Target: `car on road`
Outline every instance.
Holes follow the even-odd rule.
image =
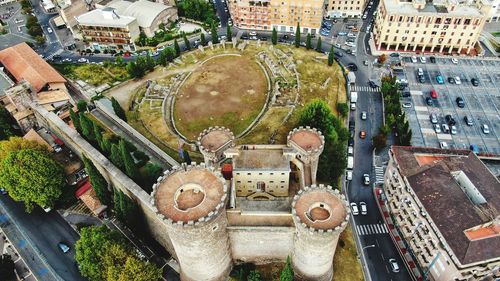
[[[453,84],[455,83],[455,79],[452,77],[448,77],[447,81],[448,79],[448,83]]]
[[[258,34],[256,33],[258,32],[253,31],[249,32],[249,35],[251,36],[255,36]]]
[[[399,53],[392,53],[391,52],[390,57],[397,57],[395,58],[399,57]]]
[[[472,85],[477,87],[479,84],[479,80],[476,78],[472,78],[471,81]]]
[[[334,55],[338,57],[343,57],[343,53],[339,52],[335,51],[337,52],[334,52]]]
[[[347,170],[346,173],[346,179],[350,181],[351,179],[352,181],[353,172],[351,170]]]
[[[361,119],[364,120],[368,119],[367,118],[367,112],[366,111],[362,111],[361,115]]]
[[[364,60],[363,63],[365,66],[368,66],[369,63],[368,60]]]
[[[65,58],[61,61],[64,62],[72,62],[72,59],[70,58]]]
[[[366,137],[366,131],[360,131],[359,136],[361,139],[365,139]]]
[[[484,134],[489,134],[490,132],[489,126],[487,124],[483,124],[482,123],[481,128]]]
[[[453,79],[455,80],[455,84],[460,85],[461,84],[461,80],[459,76],[457,76]]]
[[[88,59],[84,58],[80,58],[76,61],[79,63],[87,63],[90,61]]]
[[[334,45],[336,48],[341,48],[341,44],[337,43]]]
[[[367,13],[365,13],[362,17],[362,19],[367,19]]]
[[[421,83],[425,83],[425,79],[424,75],[418,75],[418,81]]]
[[[353,138],[349,138],[348,142],[348,146],[353,147],[354,147],[354,139]]]
[[[465,107],[465,103],[463,98],[461,97],[457,97],[456,100],[457,105],[459,108],[463,108]]]
[[[394,258],[390,258],[389,261],[390,266],[392,271],[396,273],[398,273],[400,270],[399,266],[397,262]]]
[[[352,38],[356,38],[356,35],[352,33],[348,33],[347,36],[348,37]]]
[[[417,63],[417,57],[416,56],[412,56],[411,59],[412,63]]]
[[[453,124],[450,128],[450,132],[452,135],[456,135],[457,133],[457,127],[454,125]]]
[[[403,103],[402,106],[404,108],[411,108],[412,107],[412,103],[406,102],[408,103]]]
[[[439,73],[436,77],[436,82],[439,84],[444,84],[444,80],[442,75],[440,74]]]
[[[48,26],[47,31],[49,34],[53,33],[53,32],[52,28],[49,27]]]
[[[421,58],[420,56],[420,62],[424,64],[426,63],[426,58],[422,56]]]
[[[356,103],[351,103],[350,109],[353,111],[356,110]]]
[[[431,97],[426,97],[425,99],[426,103],[428,106],[432,106],[433,105],[433,101]]]
[[[433,114],[430,114],[430,120],[432,124],[437,124],[438,122],[437,115],[435,113],[431,113]]]
[[[348,155],[352,156],[354,153],[354,151],[353,147],[349,146],[348,149]]]
[[[353,71],[357,71],[358,69],[357,65],[354,63],[349,63],[347,66],[349,70]]]
[[[436,58],[433,56],[430,57],[430,62],[432,63],[436,63]]]
[[[455,125],[456,125],[456,122],[453,116],[449,114],[445,116],[445,120],[450,126]]]
[[[70,251],[70,248],[67,244],[63,242],[59,242],[57,245],[60,250],[64,253],[66,253]]]
[[[473,124],[473,120],[471,116],[470,115],[466,115],[465,117],[464,115],[464,120],[466,124],[466,125],[471,126],[473,126],[474,122]]]
[[[370,183],[370,178],[369,174],[364,174],[363,177],[363,184],[365,185],[369,185]]]
[[[347,46],[351,47],[355,47],[355,44],[351,42],[345,42],[344,44]]]
[[[435,133],[441,133],[441,129],[439,125],[440,124],[434,124],[434,127]]]
[[[361,202],[359,203],[360,205],[361,213],[362,215],[366,215],[367,213],[367,207],[365,202]]]
[[[440,148],[443,149],[448,149],[449,148],[447,143],[445,141],[441,141],[440,144]]]
[[[347,32],[340,32],[336,35],[340,36],[344,36],[347,35]]]
[[[451,59],[452,63],[457,64],[458,64],[458,59],[454,58]]]
[[[357,204],[353,202],[351,204],[350,202],[351,211],[352,215],[356,215],[355,216],[359,214],[359,210]]]
[[[0,193],[3,195],[7,195],[8,193],[4,188],[0,188]]]

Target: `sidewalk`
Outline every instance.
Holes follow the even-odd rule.
[[[413,279],[419,281],[423,281],[424,279],[413,258],[409,253],[407,249],[405,244],[399,234],[398,230],[396,229],[389,212],[388,208],[385,204],[383,197],[385,196],[383,193],[382,188],[378,187],[374,187],[374,195],[376,199],[377,205],[381,213],[385,223],[389,229],[389,233],[392,239],[405,263],[405,265],[409,271]]]

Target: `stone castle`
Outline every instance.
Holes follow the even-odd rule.
[[[289,133],[286,145],[234,145],[234,136],[227,128],[211,127],[200,134],[197,144],[204,157],[205,163],[179,166],[164,173],[153,187],[150,203],[156,215],[164,225],[168,238],[165,245],[177,259],[180,265],[182,280],[226,280],[234,263],[249,262],[259,263],[284,260],[290,255],[297,280],[332,280],[334,255],[339,236],[348,224],[348,207],[343,195],[329,186],[315,184],[319,157],[323,150],[324,139],[319,131],[309,128],[298,128]]]

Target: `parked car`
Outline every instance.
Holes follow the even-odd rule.
[[[412,63],[417,63],[417,57],[416,56],[412,56],[411,59]]]
[[[53,32],[52,28],[49,27],[48,26],[47,31],[49,34],[53,33]]]
[[[366,215],[367,213],[367,207],[365,202],[360,202],[359,205],[360,203],[361,213],[362,215]]]
[[[436,90],[434,90],[434,89],[430,91],[430,96],[431,98],[436,99],[438,98],[438,94]]]
[[[451,115],[447,115],[446,114],[445,119],[448,124],[448,125],[453,126],[451,125],[456,125],[456,122],[453,116]]]
[[[389,259],[390,266],[392,271],[396,273],[398,273],[400,270],[399,266],[397,262],[394,258],[390,258],[392,259]]]
[[[472,78],[471,81],[472,85],[477,87],[479,84],[479,80],[476,78]]]
[[[452,63],[457,64],[458,64],[458,59],[454,58],[451,59]]]
[[[484,134],[489,134],[490,132],[489,126],[487,124],[483,124],[482,123],[481,128]]]
[[[364,185],[369,185],[370,183],[370,178],[369,174],[364,174],[363,177],[363,181]]]
[[[448,149],[448,145],[445,141],[441,141],[440,144],[440,148],[443,149]]]
[[[84,58],[80,58],[76,61],[79,63],[87,63],[90,61],[88,59]]]
[[[465,103],[463,98],[461,97],[457,97],[456,100],[457,105],[459,108],[463,108],[465,107]]]
[[[430,62],[432,63],[436,63],[436,58],[433,56],[430,57]]]
[[[426,97],[425,99],[426,103],[428,106],[432,106],[433,105],[433,101],[431,97]]]
[[[352,156],[354,153],[354,151],[353,147],[349,146],[348,149],[348,155]]]
[[[473,126],[473,120],[471,116],[470,115],[466,115],[465,117],[464,115],[464,120],[467,125],[469,126]]]
[[[408,103],[403,103],[402,106],[404,108],[411,108],[412,107],[412,103],[406,102]]]
[[[439,73],[436,77],[436,80],[438,84],[444,84],[444,80],[442,75],[440,74]]]
[[[452,135],[456,135],[457,133],[457,127],[454,125],[453,124],[450,128],[450,132]]]
[[[368,83],[371,88],[378,88],[379,87],[375,82],[371,81],[368,82]]]
[[[346,179],[350,181],[351,179],[352,181],[353,172],[351,170],[347,170],[346,173]]]
[[[352,215],[356,216],[357,215],[359,214],[359,210],[356,203],[352,202],[351,204],[350,202],[351,211]]]
[[[474,153],[476,154],[480,153],[480,151],[479,147],[475,144],[471,144],[470,146],[470,150]]]
[[[357,65],[354,63],[349,63],[347,66],[349,70],[353,71],[357,71],[358,69]]]
[[[453,79],[455,79],[455,84],[460,85],[461,84],[461,80],[459,76],[457,76]]]
[[[449,126],[446,124],[442,124],[442,132],[446,134],[450,132]]]
[[[390,57],[399,57],[399,53],[392,53],[391,52]]]
[[[364,120],[368,119],[367,118],[367,112],[366,111],[362,111],[361,115],[361,119]]]
[[[448,83],[453,84],[455,83],[455,81],[453,77],[448,77],[447,81],[448,79]]]
[[[255,36],[258,34],[256,33],[258,32],[253,31],[249,32],[249,35],[251,36]]]
[[[433,114],[430,114],[430,120],[432,124],[437,124],[438,122],[437,115],[435,113],[431,113]]]
[[[424,64],[426,63],[426,58],[422,56],[421,58],[420,56],[420,62]]]
[[[434,124],[434,127],[435,133],[439,134],[437,133],[441,133],[441,129],[439,125],[440,124]]]

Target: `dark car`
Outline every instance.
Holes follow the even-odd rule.
[[[436,58],[432,56],[430,58],[430,62],[432,63],[436,63]]]
[[[263,36],[262,36],[258,38],[262,41],[267,41],[267,37]]]
[[[445,120],[448,124],[449,125],[451,126],[456,125],[456,122],[452,115],[446,115],[445,118]]]
[[[393,57],[399,57],[399,53],[391,53],[390,56]]]
[[[353,71],[357,71],[358,69],[357,65],[353,63],[349,63],[351,64],[347,64],[349,65],[347,66],[349,70]]]
[[[51,58],[54,60],[58,60],[62,59],[62,56],[60,55],[55,55]]]
[[[348,146],[352,146],[353,148],[354,144],[354,139],[353,138],[349,138],[348,142]]]
[[[448,77],[448,81],[450,84],[454,84],[455,83],[455,79],[452,77]]]
[[[428,106],[432,106],[433,105],[433,101],[431,97],[426,97],[425,99],[426,103]]]
[[[472,77],[471,82],[473,86],[478,86],[479,84],[479,80],[475,78],[473,78]]]
[[[459,108],[463,108],[465,107],[465,103],[463,98],[461,97],[457,97],[456,100],[457,105]]]
[[[420,83],[424,83],[425,81],[425,77],[423,75],[419,75],[418,78],[418,79]]]
[[[410,97],[411,95],[412,94],[408,91],[402,91],[401,94],[402,97]]]
[[[379,87],[375,82],[371,81],[368,82],[368,83],[371,88],[378,88]]]
[[[240,38],[243,40],[248,40],[249,38],[250,37],[246,35],[242,35]]]
[[[334,52],[334,55],[338,57],[343,57],[343,53],[339,52]]]

